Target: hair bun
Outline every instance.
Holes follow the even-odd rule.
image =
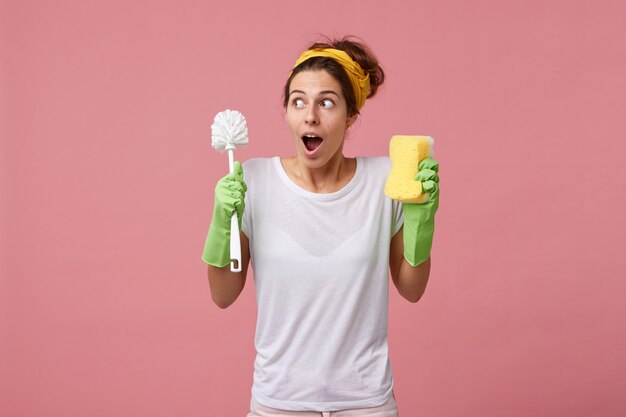
[[[333,40],[326,37],[326,42],[317,42],[310,46],[309,49],[332,48],[342,50],[348,54],[354,60],[360,65],[363,70],[369,74],[370,78],[370,90],[367,97],[370,98],[375,95],[379,87],[384,83],[385,74],[376,57],[367,45],[353,36],[345,36],[342,38]]]

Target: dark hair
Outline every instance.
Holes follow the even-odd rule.
[[[332,48],[344,51],[355,61],[359,64],[364,71],[370,75],[370,90],[367,98],[373,97],[384,81],[384,72],[371,50],[363,43],[354,39],[354,37],[347,36],[340,39],[333,40],[326,38],[326,42],[318,42],[311,45],[308,49],[313,49]],[[355,92],[348,76],[341,64],[329,57],[313,57],[303,62],[295,68],[287,80],[284,89],[283,105],[286,109],[288,103],[290,84],[295,75],[303,71],[309,71],[324,70],[338,81],[341,86],[344,97],[347,103],[348,115],[349,117],[359,113],[356,103]]]

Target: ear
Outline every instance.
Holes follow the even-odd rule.
[[[358,116],[358,114],[355,114],[349,117],[348,116],[347,123],[347,128],[350,128],[355,121],[357,120]]]

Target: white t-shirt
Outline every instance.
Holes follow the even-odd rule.
[[[340,191],[327,194],[312,193],[298,186],[287,176],[278,157],[248,160],[243,164],[244,178],[247,185],[242,230],[249,238],[258,310],[255,346],[257,353],[254,365],[253,396],[260,404],[277,409],[301,411],[328,411],[379,406],[392,396],[393,379],[388,350],[388,323],[389,251],[391,239],[403,224],[402,205],[383,195],[384,184],[391,165],[388,157],[358,157],[355,176]]]

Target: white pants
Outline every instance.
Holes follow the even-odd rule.
[[[261,405],[253,398],[251,399],[250,412],[246,417],[335,417],[358,417],[362,416],[373,417],[398,417],[397,404],[393,395],[386,403],[380,406],[369,408],[343,410],[323,412],[305,411],[294,411],[274,409]]]

